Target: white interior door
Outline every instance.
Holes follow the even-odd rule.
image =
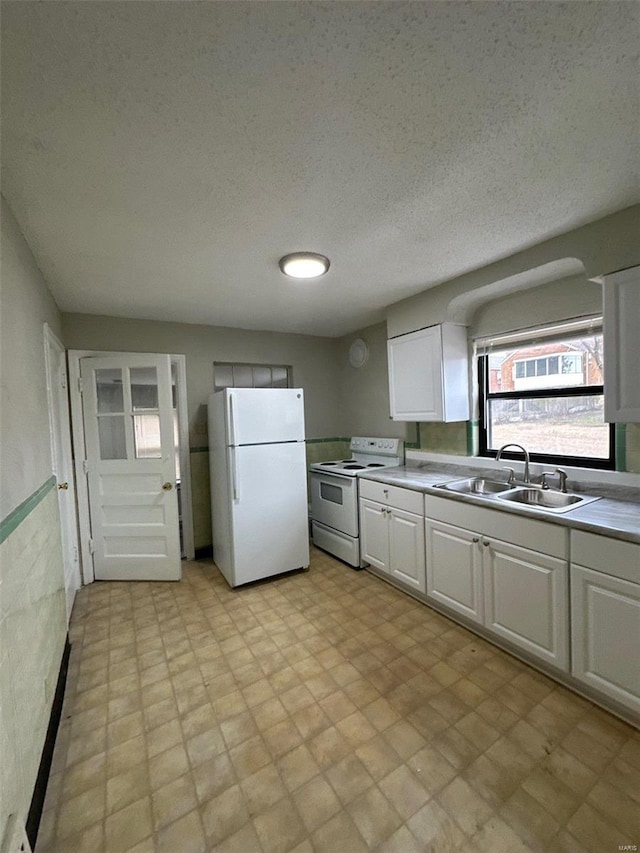
[[[65,348],[45,323],[44,338],[52,463],[53,473],[56,475],[63,555],[67,625],[70,617],[76,592],[81,584],[75,504],[76,499],[72,459]]]
[[[181,573],[178,511],[175,468],[170,357],[163,353],[81,358],[81,371],[91,533],[95,578],[105,580],[179,580]]]

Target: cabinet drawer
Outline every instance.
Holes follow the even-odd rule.
[[[609,575],[640,584],[640,544],[614,539],[596,534],[573,530],[571,534],[571,562],[603,572]]]
[[[470,530],[474,530],[486,537],[491,537],[558,558],[568,560],[569,528],[542,521],[526,518],[510,513],[478,506],[450,499],[426,495],[425,504],[425,513],[427,517]]]
[[[360,488],[360,497],[377,501],[381,503],[423,516],[424,512],[424,499],[422,493],[408,489],[398,487],[387,484],[360,478],[359,482]]]

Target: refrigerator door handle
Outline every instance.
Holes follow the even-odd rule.
[[[235,445],[235,437],[236,433],[235,426],[234,399],[234,395],[230,391],[228,398],[229,436],[229,445]]]
[[[232,492],[234,501],[239,502],[240,498],[239,475],[237,465],[237,450],[234,446],[230,448],[231,460]]]

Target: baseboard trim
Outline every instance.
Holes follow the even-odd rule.
[[[67,634],[48,726],[33,794],[26,822],[26,834],[32,850],[34,850],[42,814],[58,730],[61,717],[68,671],[71,647]]]

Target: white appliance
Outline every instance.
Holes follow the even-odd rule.
[[[214,560],[231,587],[309,566],[305,438],[304,431],[304,402],[302,389],[253,389],[234,388],[215,392],[208,399],[213,544]]]
[[[358,503],[358,473],[402,464],[404,457],[404,442],[400,439],[388,438],[353,437],[349,444],[353,456],[349,459],[314,463],[310,466],[312,539],[315,545],[357,568],[362,568],[365,564],[360,555]]]

